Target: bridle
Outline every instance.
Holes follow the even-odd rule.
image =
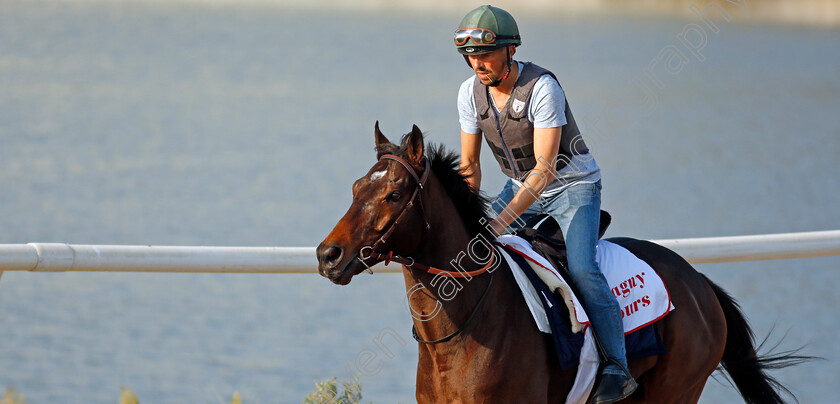
[[[415,180],[417,185],[409,200],[395,220],[377,241],[371,246],[366,246],[361,249],[357,258],[366,268],[368,272],[373,273],[369,266],[365,261],[372,258],[378,261],[383,261],[386,266],[391,262],[397,262],[409,268],[421,270],[436,276],[441,275],[456,278],[467,278],[485,273],[493,266],[497,254],[492,254],[488,263],[480,269],[472,271],[450,271],[418,263],[412,257],[404,257],[394,254],[392,250],[385,253],[377,251],[384,244],[405,214],[415,203],[415,199],[421,210],[421,216],[425,222],[423,238],[430,230],[430,224],[424,210],[420,194],[428,180],[430,169],[429,158],[424,158],[425,169],[420,177],[411,165],[401,157],[391,154],[383,154],[379,159],[393,160],[401,164]],[[418,342],[426,344],[435,344],[449,341],[463,331],[474,317],[489,291],[492,285],[495,273],[491,271],[491,276],[486,288],[480,297],[478,302],[463,324],[456,331],[442,338],[430,341],[423,340],[417,335],[416,327],[412,325],[412,336]]]
[[[359,259],[367,268],[368,272],[372,273],[371,269],[364,261],[369,258],[373,258],[379,261],[384,260],[386,266],[392,261],[397,262],[413,268],[416,264],[412,257],[404,258],[399,256],[395,256],[391,250],[386,255],[378,252],[379,247],[385,243],[400,221],[406,213],[414,204],[416,198],[421,211],[421,216],[425,222],[423,237],[430,228],[430,224],[425,214],[420,193],[428,180],[430,169],[430,164],[428,159],[424,159],[425,167],[422,176],[418,176],[416,172],[407,161],[402,158],[392,154],[383,154],[378,160],[392,160],[401,164],[415,180],[417,186],[414,190],[409,200],[397,217],[379,239],[375,242],[373,246],[366,246],[361,249],[359,253]],[[365,249],[369,249],[370,251],[365,257]]]
[[[392,154],[383,154],[379,159],[393,160],[401,164],[415,180],[417,185],[409,200],[397,217],[379,239],[371,246],[366,246],[361,249],[357,258],[366,268],[367,272],[372,273],[370,266],[365,261],[372,258],[378,261],[383,261],[386,266],[391,262],[396,262],[410,268],[424,271],[434,275],[441,275],[456,278],[469,278],[486,272],[494,264],[495,254],[491,254],[491,261],[483,267],[473,271],[450,271],[419,263],[412,258],[396,255],[392,250],[385,253],[379,252],[379,247],[385,244],[392,233],[408,210],[415,205],[415,200],[421,211],[421,216],[425,222],[423,238],[430,229],[430,225],[424,210],[420,194],[428,180],[430,169],[429,159],[424,159],[425,168],[421,176],[414,169],[407,161],[400,157]]]

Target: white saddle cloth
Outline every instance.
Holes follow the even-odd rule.
[[[621,246],[601,239],[596,246],[596,260],[621,308],[625,334],[631,333],[662,318],[674,308],[664,282],[649,265]],[[578,332],[590,323],[582,306],[565,281],[547,260],[536,252],[527,241],[517,236],[504,235],[497,238],[496,241],[509,247],[525,257],[532,269],[549,288],[560,293],[568,307],[573,331]],[[584,403],[588,397],[593,386],[599,363],[598,353],[590,333],[586,332],[575,384],[567,398],[567,403]],[[530,310],[540,331],[550,334],[550,327],[547,316],[536,291],[530,283],[527,277],[504,249],[500,249],[502,255],[508,262]]]

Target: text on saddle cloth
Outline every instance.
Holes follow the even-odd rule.
[[[605,240],[599,240],[596,250],[596,260],[621,308],[625,334],[631,333],[662,318],[674,308],[664,282],[649,265],[621,246]],[[559,291],[566,301],[570,300],[577,321],[587,326],[589,320],[576,296],[572,294],[569,300],[566,296],[570,293],[565,281],[547,260],[535,251],[527,241],[519,237],[511,235],[502,235],[495,240],[524,256],[539,277],[552,290]],[[538,325],[543,322],[532,309]]]

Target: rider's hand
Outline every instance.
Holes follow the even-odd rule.
[[[507,226],[499,221],[499,220],[498,216],[497,218],[493,219],[490,224],[492,230],[495,235],[501,235],[505,234],[507,230]]]

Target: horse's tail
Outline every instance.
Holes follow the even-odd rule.
[[[768,370],[777,369],[793,366],[814,358],[797,354],[798,350],[788,351],[776,354],[759,355],[757,351],[763,344],[756,348],[754,344],[754,334],[737,302],[725,291],[706,277],[707,281],[713,290],[723,310],[727,328],[726,343],[721,363],[731,382],[738,390],[747,403],[766,404],[785,403],[780,394],[784,393],[796,400],[793,394],[785,387],[775,379],[767,374]]]

